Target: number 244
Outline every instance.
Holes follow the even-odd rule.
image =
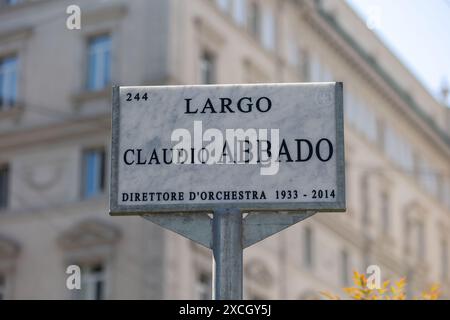
[[[126,93],[127,98],[126,101],[130,101],[134,100],[136,101],[140,101],[141,99],[147,101],[148,99],[147,93],[144,93],[141,97],[140,93],[136,93],[133,98],[132,93]]]

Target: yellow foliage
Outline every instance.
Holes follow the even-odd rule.
[[[353,275],[353,280],[354,286],[342,289],[350,299],[357,300],[405,300],[406,298],[405,290],[407,283],[406,278],[402,278],[392,284],[389,280],[384,281],[380,289],[370,289],[367,284],[367,279],[365,274],[361,274],[354,270]],[[437,284],[433,284],[430,289],[421,293],[420,297],[414,298],[418,300],[437,300],[440,295],[440,286]],[[320,292],[321,295],[331,300],[341,300],[340,296],[327,292]]]
[[[440,294],[440,286],[437,284],[433,284],[429,290],[430,291],[426,291],[422,292],[421,296],[423,300],[436,300],[439,298]]]

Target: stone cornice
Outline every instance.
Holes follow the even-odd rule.
[[[117,242],[120,237],[120,232],[118,228],[101,220],[91,218],[82,221],[76,225],[62,233],[58,238],[58,242],[61,247],[66,250],[72,250],[101,245],[112,245]]]
[[[126,5],[115,5],[113,6],[101,7],[87,11],[82,13],[82,22],[86,24],[96,24],[102,21],[115,21],[120,19],[126,15],[128,9]]]
[[[106,113],[104,114],[87,118],[86,117],[69,119],[67,120],[28,129],[20,129],[0,134],[0,149],[3,152],[10,149],[19,148],[26,146],[57,141],[62,141],[69,138],[85,134],[99,132],[109,132],[110,128],[110,113]]]
[[[15,29],[9,30],[4,30],[0,31],[0,43],[3,44],[12,41],[20,41],[29,38],[32,34],[33,28],[29,26],[27,27],[23,27]]]
[[[10,14],[23,10],[31,7],[37,5],[37,6],[41,5],[45,3],[55,2],[57,0],[38,0],[40,1],[34,0],[24,0],[14,5],[2,4],[0,4],[0,15],[5,14],[3,15]]]

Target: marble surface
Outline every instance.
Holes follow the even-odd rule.
[[[128,210],[133,211],[151,210],[162,211],[172,208],[182,210],[185,206],[209,208],[212,204],[217,205],[232,201],[188,199],[189,192],[243,191],[247,190],[264,191],[266,200],[254,199],[237,201],[247,208],[263,208],[266,203],[268,208],[341,210],[345,206],[342,116],[342,85],[334,83],[317,83],[312,84],[272,84],[205,86],[120,87],[118,101],[113,107],[113,122],[112,203],[112,211]],[[297,154],[295,139],[308,139],[314,146],[319,140],[325,138],[332,142],[334,152],[332,158],[326,162],[319,161],[314,153],[310,161],[300,162],[285,162],[283,158],[275,175],[261,175],[261,164],[164,164],[126,165],[123,159],[126,149],[141,149],[145,159],[154,149],[171,148],[176,144],[170,138],[175,129],[184,128],[193,133],[194,121],[202,121],[203,129],[216,128],[225,133],[225,129],[279,129],[280,140],[285,139],[294,161]],[[184,201],[122,201],[122,192],[128,193],[163,192],[185,192]],[[248,113],[239,112],[235,103],[242,97],[252,97],[253,111]],[[268,112],[259,112],[255,107],[255,101],[261,97],[268,97],[273,104]],[[276,199],[276,190],[298,190],[298,199]],[[230,107],[236,112],[220,113],[220,98],[230,98],[233,102]],[[313,190],[335,191],[335,197],[313,198]],[[200,113],[208,98],[213,104],[217,113]],[[191,110],[199,109],[197,114],[186,114],[186,99],[190,99]],[[138,92],[141,98],[145,92],[149,100],[133,100]],[[262,106],[266,106],[264,98]]]

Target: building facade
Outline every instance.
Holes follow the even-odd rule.
[[[108,215],[111,85],[130,85],[342,81],[344,86],[347,204],[347,213],[320,213],[247,249],[244,255],[245,299],[311,299],[320,297],[319,291],[341,292],[340,288],[351,284],[352,270],[364,272],[369,265],[379,265],[383,280],[408,277],[408,294],[412,296],[436,282],[441,284],[444,299],[450,297],[450,109],[434,99],[343,1],[283,0],[145,0],[78,1],[81,11],[81,29],[70,30],[66,24],[71,1],[41,0],[0,1],[0,299],[209,299],[211,288],[211,253],[204,248],[138,217],[112,217]],[[70,265],[81,267],[82,290],[68,290],[66,284]]]

